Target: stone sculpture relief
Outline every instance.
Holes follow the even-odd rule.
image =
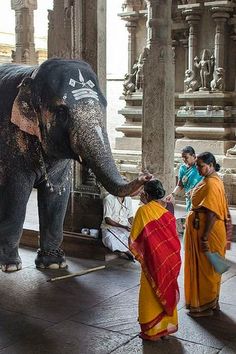
[[[185,92],[194,92],[198,90],[200,85],[197,79],[196,78],[195,72],[193,70],[187,69],[185,72],[185,78],[184,82],[185,86]]]
[[[12,58],[11,62],[14,63],[16,62],[16,54],[15,50],[11,50],[11,60]]]
[[[123,95],[129,95],[133,92],[138,91],[142,91],[144,82],[143,68],[144,64],[149,52],[149,49],[145,47],[139,57],[137,62],[134,63],[131,74],[125,74],[123,86]]]
[[[211,82],[211,90],[214,91],[224,91],[225,89],[225,70],[223,68],[219,67],[217,69],[216,67],[214,74],[214,78]]]
[[[202,55],[200,61],[198,57],[195,57],[194,60],[194,65],[199,71],[201,82],[201,87],[198,89],[201,91],[206,91],[210,90],[210,82],[212,78],[212,76],[214,65],[214,59],[213,54],[211,57],[209,50],[205,49],[204,49],[202,53]]]
[[[22,56],[22,63],[29,64],[30,62],[30,53],[29,49],[26,48],[23,53]]]
[[[213,55],[210,55],[210,51],[204,48],[200,61],[197,55],[194,59],[194,70],[187,69],[185,72],[185,77],[184,81],[185,87],[185,92],[188,93],[188,92],[203,91],[221,92],[225,90],[225,70],[221,67],[215,68],[215,59]]]
[[[143,74],[143,66],[147,56],[147,48],[144,48],[143,52],[140,55],[138,59],[137,65],[136,78],[136,83],[135,81],[136,86],[136,90],[142,90],[143,88],[144,75]]]
[[[236,153],[236,144],[235,146],[227,150],[226,156],[234,155],[235,157]]]
[[[136,72],[134,72],[130,74],[125,74],[123,85],[123,94],[124,96],[129,95],[134,92],[135,92],[135,84]]]

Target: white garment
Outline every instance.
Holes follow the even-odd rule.
[[[119,227],[115,227],[110,225],[106,223],[105,218],[109,218],[118,223],[125,226],[130,226],[128,219],[133,217],[132,206],[132,201],[131,197],[125,197],[123,203],[116,197],[109,194],[104,199],[103,204],[104,208],[102,228],[102,240],[104,245],[113,251],[117,250],[123,252],[129,251],[122,243],[122,242],[128,247],[128,241],[129,233],[126,229]],[[123,242],[119,241],[108,229],[109,229]]]
[[[104,245],[112,251],[115,252],[113,251],[127,252],[128,250],[128,240],[130,232],[126,230],[126,229],[118,227],[110,226],[109,229],[104,228],[104,230],[102,227],[102,241]],[[119,240],[113,235],[115,234],[119,239]],[[127,247],[124,246],[126,245]]]

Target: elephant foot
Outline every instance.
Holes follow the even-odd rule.
[[[65,255],[62,249],[51,250],[47,251],[39,249],[37,252],[37,256],[35,260],[36,267],[40,269],[63,269],[67,268],[66,259],[65,260]]]
[[[1,264],[1,266],[0,266],[2,271],[5,272],[12,272],[17,271],[22,269],[22,263],[14,263],[10,264]]]

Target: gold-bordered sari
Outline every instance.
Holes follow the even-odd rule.
[[[216,220],[211,230],[208,238],[209,248],[210,252],[217,252],[224,257],[226,249],[226,234],[225,221],[228,211],[223,182],[216,173],[205,178],[194,188],[192,196],[192,210],[188,215],[186,220],[185,241],[185,265],[184,270],[186,307],[192,312],[200,312],[217,308],[220,289],[221,275],[216,272],[204,253],[200,247],[200,239],[205,229],[206,219],[206,214],[204,208],[216,214]],[[197,230],[194,221],[197,216],[199,227]]]
[[[179,290],[177,280],[181,264],[180,253],[180,242],[176,230],[176,224],[175,217],[156,201],[152,201],[147,204],[139,208],[135,216],[130,237],[130,249],[136,259],[140,262],[142,269],[140,284],[139,303],[139,321],[141,329],[140,335],[143,339],[156,340],[165,335],[176,332],[178,328],[178,320],[176,307],[179,299]]]

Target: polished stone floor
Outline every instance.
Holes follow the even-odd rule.
[[[228,251],[227,257],[232,263],[231,269],[224,274],[220,301],[221,311],[214,317],[202,319],[193,319],[187,316],[184,306],[183,291],[183,276],[182,271],[179,280],[181,298],[179,305],[179,331],[164,341],[151,343],[142,341],[138,336],[139,328],[137,321],[137,309],[139,282],[139,265],[122,259],[116,259],[107,263],[105,269],[78,277],[68,279],[55,282],[46,282],[51,278],[59,275],[68,274],[105,264],[101,261],[76,259],[68,258],[69,270],[57,271],[48,270],[44,271],[37,270],[34,266],[35,251],[28,249],[20,249],[23,265],[23,270],[10,274],[1,273],[0,308],[0,354],[95,354],[122,353],[167,354],[197,353],[206,354],[231,354],[236,353],[236,244],[234,243],[231,251]]]
[[[139,264],[116,258],[106,264],[101,261],[68,258],[69,269],[61,271],[48,270],[44,271],[37,270],[34,265],[35,250],[21,248],[20,252],[24,266],[21,271],[10,274],[0,273],[1,278],[0,299],[0,354],[106,354],[111,353],[118,354],[135,353],[152,354],[231,354],[236,353],[236,243],[232,243],[232,249],[226,254],[232,265],[229,271],[223,275],[220,301],[221,311],[212,318],[193,319],[188,316],[184,307],[183,284],[183,270],[179,278],[181,297],[178,307],[179,311],[179,331],[164,341],[151,343],[142,341],[138,336],[139,330],[137,319],[137,311],[140,269]],[[68,274],[102,265],[106,265],[105,269],[81,276],[55,282],[46,282],[50,278],[60,275]],[[37,206],[35,193],[33,193],[27,209],[26,226],[37,229],[37,216],[35,211]],[[180,218],[182,211],[181,207],[177,211]]]

